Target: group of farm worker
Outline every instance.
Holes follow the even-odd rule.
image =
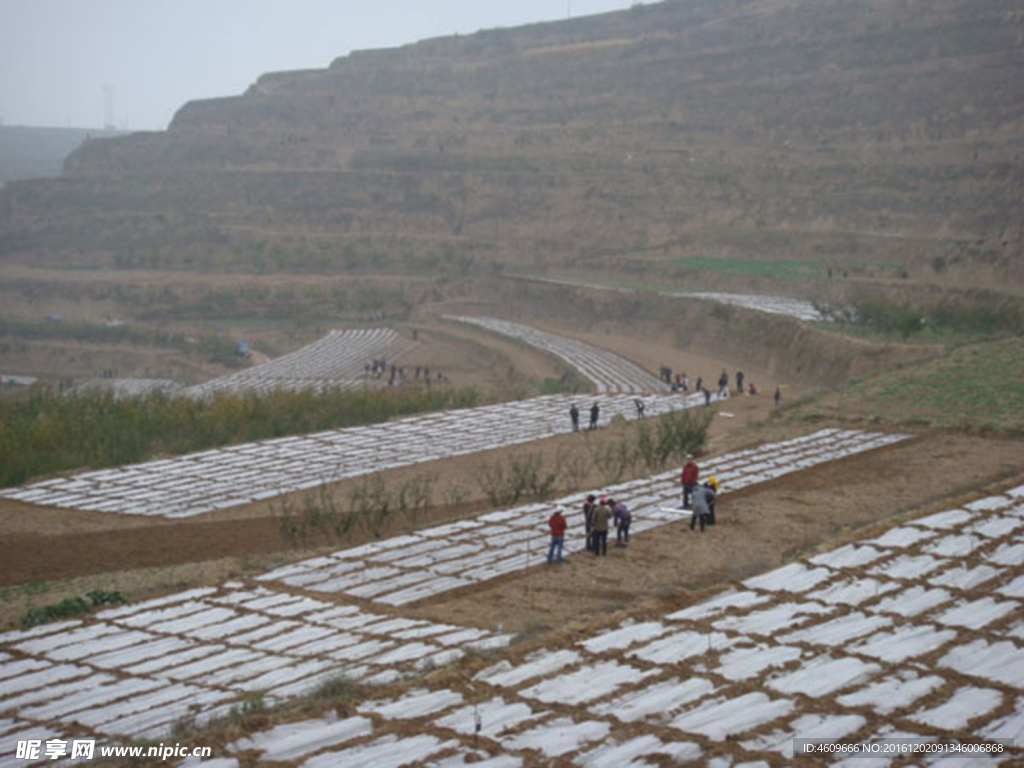
[[[662,366],[662,379],[667,377],[671,384],[672,391],[688,392],[688,380],[685,373],[678,374],[679,378],[675,381],[671,380],[671,369]],[[744,389],[744,372],[736,372],[737,394],[757,395],[760,391],[753,382],[749,382],[748,389]],[[588,432],[599,428],[600,408],[599,404],[596,400],[589,408]],[[569,412],[572,432],[581,432],[581,413],[576,403],[572,403]],[[727,372],[723,370],[718,380],[718,398],[723,399],[729,397],[729,378]],[[695,388],[695,392],[703,393],[705,405],[710,407],[712,394],[710,390],[703,386],[703,379],[698,377]],[[633,401],[638,419],[644,419],[646,404],[642,398],[636,397]],[[774,402],[776,409],[781,405],[781,388],[777,386],[774,395]]]
[[[607,556],[607,543],[610,526],[614,524],[617,534],[615,547],[628,547],[632,514],[625,504],[610,497],[599,497],[590,493],[582,507],[586,537],[586,550],[597,556]],[[680,481],[682,486],[682,509],[691,511],[690,530],[694,530],[699,520],[701,533],[705,531],[706,526],[715,524],[715,503],[719,487],[717,479],[711,475],[705,483],[700,483],[700,470],[693,457],[688,455],[682,470]],[[568,525],[564,507],[558,506],[548,521],[551,537],[547,558],[547,564],[562,564],[565,535]]]
[[[660,375],[662,381],[669,385],[673,392],[681,391],[687,394],[690,390],[690,379],[685,372],[674,373],[670,367],[661,366]],[[742,371],[737,371],[735,375],[737,395],[756,395],[760,391],[751,380],[748,387],[744,387],[745,375]],[[726,398],[730,396],[729,379],[728,372],[724,368],[718,379],[718,388],[717,393],[720,398]],[[706,401],[710,401],[711,393],[709,389],[704,386],[704,380],[703,376],[698,376],[693,387],[694,393],[704,393]]]

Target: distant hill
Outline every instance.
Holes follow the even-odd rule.
[[[699,258],[814,261],[843,273],[881,266],[887,275],[935,276],[986,285],[1024,284],[1024,43],[1024,7],[1016,0],[668,0],[599,16],[429,40],[391,50],[359,52],[335,61],[327,70],[266,74],[242,96],[189,103],[177,113],[168,131],[87,143],[70,157],[62,180],[10,184],[0,195],[0,260],[72,261],[120,267],[312,272],[505,270],[558,266],[644,273],[682,268]]]
[[[66,158],[88,139],[109,138],[125,134],[121,131],[110,131],[70,128],[32,127],[21,126],[0,126],[0,185],[11,181],[59,177]]]

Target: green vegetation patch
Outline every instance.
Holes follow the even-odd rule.
[[[26,320],[0,317],[0,337],[11,337],[16,339],[37,341],[44,340],[73,341],[97,343],[130,343],[151,346],[168,346],[184,349],[189,346],[184,335],[157,330],[132,328],[128,326],[112,326],[79,322]]]
[[[1024,335],[1024,312],[1019,304],[1008,302],[999,303],[983,301],[953,303],[948,301],[928,306],[915,305],[909,302],[896,302],[880,297],[859,300],[852,307],[835,311],[823,308],[826,314],[830,314],[840,322],[819,324],[821,328],[864,335],[891,338],[899,337],[903,341],[918,340],[926,342],[964,340],[974,337],[1007,334]]]
[[[905,265],[891,262],[869,261],[850,259],[841,259],[832,263],[839,267],[845,266],[860,269],[870,268],[890,271],[896,273],[901,273],[906,269]]]
[[[800,416],[870,417],[896,424],[910,423],[949,428],[983,429],[1012,434],[1024,432],[1024,342],[1018,338],[961,346],[940,357],[918,365],[879,375],[852,385],[839,394],[830,394],[796,408],[793,413]]]
[[[551,395],[560,394],[567,391],[562,381],[558,379],[548,377],[541,380],[534,380],[533,384],[540,395]]]
[[[126,599],[120,592],[112,591],[95,590],[88,593],[83,597],[71,597],[54,604],[31,608],[22,616],[20,622],[23,628],[30,628],[57,619],[88,612],[97,607],[104,605],[113,605],[125,603]]]
[[[268,317],[254,317],[246,315],[210,318],[202,318],[197,320],[197,324],[206,327],[227,331],[243,330],[252,332],[258,331],[290,329],[300,325],[294,316]],[[350,325],[362,328],[367,324],[360,318],[326,317],[317,317],[317,323],[333,327]],[[386,317],[380,320],[381,323],[386,322]]]
[[[147,397],[118,399],[109,393],[91,393],[62,396],[40,389],[24,400],[0,400],[0,486],[19,484],[37,476],[78,469],[110,467],[141,461],[159,455],[176,455],[231,444],[381,422],[394,418],[423,412],[470,407],[481,403],[478,390],[439,387],[392,390],[374,389],[323,392],[219,393],[209,400],[155,394]]]
[[[806,279],[818,279],[821,274],[821,263],[817,261],[801,260],[784,260],[750,259],[696,255],[672,259],[674,263],[691,269],[751,275],[766,275],[789,278]]]

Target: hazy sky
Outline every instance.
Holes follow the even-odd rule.
[[[566,18],[628,8],[635,0],[309,0],[0,0],[0,118],[3,124],[95,128],[103,125],[107,116],[107,88],[111,94],[113,122],[119,128],[163,130],[179,107],[190,99],[240,94],[264,72],[325,67],[336,57],[358,49],[392,47],[429,37]]]

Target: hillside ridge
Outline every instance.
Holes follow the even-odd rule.
[[[1024,13],[1010,0],[975,3],[964,0],[820,3],[807,0],[690,0],[655,4],[591,17],[431,39],[392,49],[355,52],[322,69],[265,74],[240,96],[190,102],[179,110],[167,131],[88,143],[70,157],[61,180],[11,185],[0,197],[0,259],[118,266],[263,271],[272,266],[316,272],[376,270],[412,272],[538,264],[617,270],[671,270],[673,259],[697,254],[897,264],[918,278],[997,286],[1021,278],[1024,106]]]

